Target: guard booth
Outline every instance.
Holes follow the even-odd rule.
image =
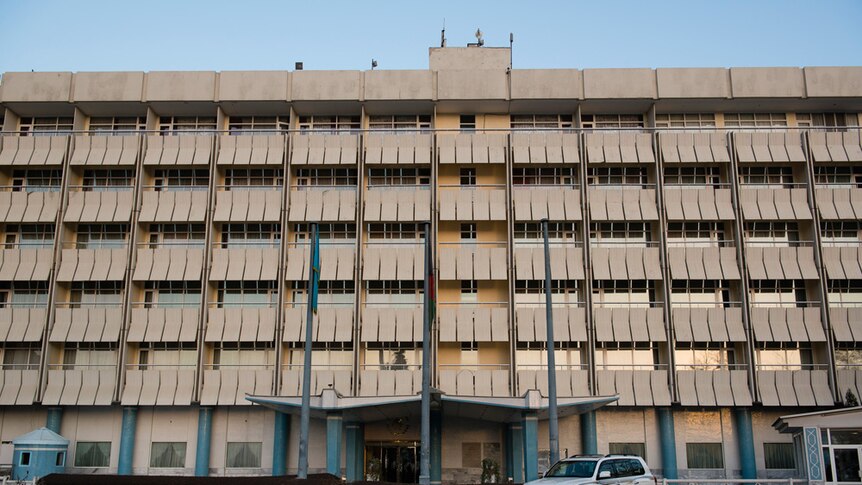
[[[13,439],[13,456],[12,479],[17,480],[30,480],[53,473],[62,473],[65,469],[65,464],[69,441],[58,434],[44,427],[43,427]]]

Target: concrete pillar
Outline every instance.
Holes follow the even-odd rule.
[[[332,412],[326,416],[326,464],[327,472],[340,478],[341,474],[341,464],[342,426],[343,425],[341,413]]]
[[[440,484],[442,481],[442,414],[440,410],[432,410],[430,416],[431,434],[430,438],[431,444],[430,469],[430,480],[432,484]]]
[[[596,417],[595,411],[589,411],[580,415],[580,428],[581,432],[582,454],[597,454],[597,448]]]
[[[507,427],[507,463],[506,468],[507,478],[511,478],[512,483],[524,483],[523,474],[523,462],[524,458],[523,437],[523,423],[510,423]]]
[[[349,482],[364,480],[364,425],[361,423],[352,423],[345,423],[346,455],[346,480]]]
[[[212,408],[208,407],[201,407],[199,410],[199,416],[197,437],[196,446],[195,469],[195,476],[199,476],[204,477],[209,475],[210,450],[211,446],[212,422]]]
[[[45,427],[54,432],[61,435],[61,427],[62,421],[63,409],[59,407],[52,407],[47,409],[47,414],[46,423]]]
[[[274,429],[273,452],[273,465],[272,476],[281,476],[286,475],[287,451],[287,444],[289,435],[290,415],[276,411],[275,414]]]
[[[750,408],[735,408],[734,415],[738,440],[738,447],[741,469],[742,479],[757,479],[757,474],[754,447]]]
[[[669,479],[678,479],[678,473],[676,454],[674,420],[672,408],[656,408],[656,413],[658,422],[663,471],[662,472],[663,477]]]
[[[137,407],[124,407],[122,417],[121,433],[118,460],[118,475],[131,475],[133,471],[133,460],[135,441],[137,414]]]
[[[535,412],[529,412],[524,414],[523,419],[523,445],[524,467],[524,482],[531,481],[538,478],[538,418]]]

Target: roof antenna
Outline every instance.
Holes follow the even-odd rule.
[[[480,29],[477,28],[477,30],[475,34],[474,34],[477,39],[477,44],[480,48],[484,45],[483,34]]]
[[[440,47],[445,49],[446,45],[445,28],[445,17],[443,20],[443,28],[441,31],[441,43]]]
[[[372,59],[371,62],[371,69],[373,70],[378,66],[378,62],[376,59]]]

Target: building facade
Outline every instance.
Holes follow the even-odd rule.
[[[442,401],[435,407],[432,454],[434,482],[477,482],[484,464],[520,483],[547,466],[547,427],[541,402],[547,391],[544,261],[539,220],[549,218],[558,393],[571,406],[560,422],[561,453],[639,453],[660,475],[688,477],[787,477],[805,473],[790,436],[771,427],[780,416],[838,407],[862,396],[862,222],[862,148],[859,127],[862,110],[862,67],[791,68],[511,70],[509,48],[431,48],[428,71],[6,73],[0,85],[0,230],[5,238],[0,265],[0,441],[0,464],[12,464],[11,439],[45,425],[70,440],[66,470],[78,473],[190,474],[295,474],[299,425],[287,402],[301,393],[310,222],[319,222],[322,248],[320,309],[314,325],[313,394],[362,409],[342,412],[319,406],[312,422],[310,468],[355,478],[415,482],[418,469],[424,222],[431,221],[439,302],[433,329],[433,381]],[[514,412],[478,412],[519,400]]]

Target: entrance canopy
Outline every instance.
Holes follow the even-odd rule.
[[[521,397],[493,397],[451,396],[434,389],[432,395],[432,407],[441,410],[443,416],[465,418],[504,423],[521,421],[525,412],[535,412],[541,420],[548,417],[549,400],[536,390],[529,391]],[[371,422],[409,416],[420,416],[421,395],[405,396],[346,397],[339,395],[334,389],[325,389],[320,396],[311,396],[311,412],[314,417],[323,418],[330,412],[340,412],[346,421]],[[619,397],[615,396],[557,398],[558,413],[560,417],[593,411],[607,404],[617,401]],[[246,399],[254,403],[288,414],[300,414],[302,397],[256,396],[246,395]]]
[[[862,429],[862,406],[854,407],[782,416],[773,423],[773,427],[780,432],[785,433],[797,433],[806,428],[857,428]]]

